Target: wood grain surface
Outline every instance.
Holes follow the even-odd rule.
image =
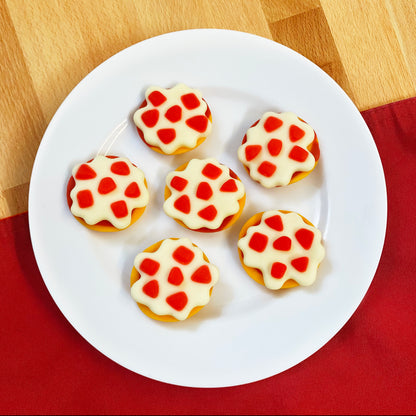
[[[42,0],[0,0],[0,118],[1,134],[0,171],[0,219],[27,211],[29,181],[34,159],[43,134],[53,115],[66,96],[82,78],[103,61],[126,47],[153,36],[173,31],[194,28],[223,28],[253,33],[279,42],[299,52],[317,64],[340,84],[361,111],[367,109],[416,95],[416,0],[157,0]]]

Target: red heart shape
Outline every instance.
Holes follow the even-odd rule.
[[[97,175],[95,171],[88,165],[86,164],[82,164],[78,169],[75,175],[75,179],[82,180],[87,180],[95,178]]]
[[[192,273],[191,280],[198,283],[206,284],[210,283],[212,279],[210,271],[208,266],[206,265],[202,265],[204,266],[200,266],[193,274]]]

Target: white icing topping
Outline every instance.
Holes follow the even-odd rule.
[[[178,239],[168,239],[164,240],[158,249],[154,253],[143,252],[137,255],[134,261],[134,266],[141,276],[139,280],[134,283],[131,288],[131,295],[135,301],[148,307],[157,315],[170,315],[179,320],[185,320],[194,307],[206,305],[209,301],[211,288],[216,284],[219,278],[219,273],[217,267],[206,261],[203,257],[203,253],[201,249],[193,245],[189,239],[185,238]],[[172,254],[182,245],[193,252],[195,257],[187,264],[182,264],[175,260]],[[181,292],[185,292],[188,301],[182,310],[177,310],[167,303],[166,298]],[[205,283],[198,282],[191,279],[192,276],[199,268],[207,266],[211,277],[209,282]],[[156,273],[152,275],[145,273],[140,266],[145,259],[150,259],[155,261],[160,265]],[[183,280],[179,285],[170,283],[168,280],[171,270],[177,266],[182,273]],[[146,294],[143,289],[144,285],[156,279],[158,286],[158,293],[156,297],[152,297]]]
[[[174,171],[169,173],[166,178],[166,183],[172,194],[166,200],[163,207],[166,214],[172,218],[180,220],[189,228],[195,230],[202,228],[215,229],[220,227],[226,217],[236,214],[240,209],[239,201],[245,194],[244,186],[241,181],[231,177],[229,168],[212,158],[206,159],[192,159],[183,171]],[[208,184],[212,190],[212,196],[208,199],[202,199],[197,197],[197,190],[202,181]],[[188,195],[190,202],[190,212],[186,213],[175,208],[175,202],[184,195]],[[215,179],[208,178],[202,174],[203,169],[210,164],[214,165],[217,168],[221,170],[221,174]],[[210,206],[214,206],[217,212],[215,218],[211,220],[201,217],[198,213]],[[171,180],[176,177],[183,178],[188,182],[185,188],[180,191],[171,186]],[[229,180],[235,181],[236,190],[233,192],[224,192],[219,189]]]
[[[131,163],[128,158],[122,157],[111,158],[101,155],[97,155],[92,161],[76,165],[73,169],[72,175],[75,180],[75,187],[71,190],[70,195],[72,202],[71,211],[74,215],[83,219],[87,224],[92,225],[104,220],[108,221],[115,227],[119,229],[123,229],[130,225],[131,219],[132,209],[145,207],[149,201],[149,193],[145,185],[145,178],[143,172]],[[80,207],[77,196],[81,192],[90,191],[93,198],[93,205],[85,208]],[[121,218],[117,218],[110,205],[119,201],[124,201],[127,208],[127,215]],[[86,165],[94,171],[96,176],[90,179],[76,179],[77,173],[81,165]],[[98,191],[101,181],[105,178],[111,178],[117,187],[104,195]],[[111,166],[117,162],[123,162],[128,166],[130,173],[127,175],[116,174],[111,171]],[[137,197],[125,197],[125,191],[133,181],[137,184],[141,194]]]
[[[246,266],[261,270],[266,288],[274,290],[280,289],[287,280],[292,279],[304,286],[311,285],[315,280],[318,266],[323,259],[325,254],[325,250],[321,241],[321,232],[316,228],[305,223],[300,215],[294,212],[288,213],[283,213],[280,211],[265,211],[262,216],[260,224],[248,228],[245,236],[239,239],[238,243],[238,247],[243,253],[243,261]],[[294,234],[301,229],[310,230],[314,235],[311,247],[306,249],[301,245]],[[258,252],[249,246],[250,241],[255,233],[259,233],[269,238],[263,252]],[[274,242],[281,237],[288,237],[291,241],[290,251],[278,250],[273,247]],[[278,231],[268,226],[265,221],[269,218],[276,216],[280,215],[283,226],[283,231]],[[278,278],[272,276],[272,267],[275,262],[283,263],[287,267],[286,271],[282,277]],[[292,264],[292,260],[306,257],[309,259],[306,270],[302,272],[297,270]]]
[[[288,112],[282,113],[266,112],[261,118],[257,125],[247,130],[247,141],[238,148],[238,159],[248,168],[251,177],[265,187],[269,188],[288,185],[294,173],[299,171],[304,172],[312,170],[315,164],[315,158],[307,148],[313,141],[315,136],[314,130],[306,123],[301,121],[294,113]],[[288,156],[295,146],[299,146],[307,152],[307,158],[303,161],[294,160]],[[290,127],[294,125],[305,131],[304,137],[294,142],[290,140],[289,133]],[[264,127],[266,120],[270,117],[276,117],[284,123],[272,131],[267,132]],[[277,167],[275,171],[269,178],[258,171],[260,165],[266,161]],[[281,151],[276,155],[272,155],[268,148],[268,143],[273,139],[277,139],[281,141]],[[261,146],[261,151],[251,160],[247,160],[246,150],[248,146],[252,146],[257,145]]]
[[[184,84],[178,84],[172,88],[166,89],[155,86],[149,87],[145,94],[147,105],[137,110],[134,115],[134,123],[142,130],[145,141],[152,146],[159,147],[165,154],[171,154],[181,147],[185,147],[191,149],[195,147],[199,138],[206,137],[210,134],[212,126],[211,122],[205,115],[208,107],[206,103],[203,99],[202,94],[199,90],[190,88]],[[196,116],[202,116],[206,118],[207,122],[205,130],[201,132],[194,129],[187,125],[185,121]],[[142,115],[149,110],[156,109],[159,113],[157,122],[154,126],[148,127],[142,119]],[[199,99],[199,107],[187,109],[181,99],[182,96],[193,93]],[[174,129],[176,134],[175,139],[169,143],[163,143],[158,136],[158,131],[162,129]],[[179,106],[181,109],[181,117],[179,121],[172,122],[165,116],[167,111],[174,106]],[[166,97],[166,101],[155,107],[149,99],[149,95],[155,91],[158,91]]]

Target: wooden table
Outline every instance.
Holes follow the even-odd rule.
[[[299,52],[314,62],[335,79],[349,95],[359,109],[363,110],[416,95],[416,0],[157,0],[81,0],[75,1],[43,0],[0,0],[1,41],[0,46],[0,115],[1,135],[0,170],[0,219],[27,211],[29,182],[33,162],[43,134],[50,120],[65,97],[83,77],[103,61],[126,47],[150,37],[172,31],[195,28],[223,28],[253,33],[279,42]]]

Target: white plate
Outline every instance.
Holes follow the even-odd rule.
[[[63,314],[83,337],[106,356],[130,370],[154,379],[178,385],[201,387],[231,386],[256,381],[279,373],[302,361],[328,342],[354,313],[370,285],[380,257],[385,235],[387,203],[383,171],[373,139],[359,112],[344,92],[329,76],[301,55],[275,42],[250,34],[225,30],[205,29],[171,33],[147,40],[123,50],[96,68],[70,93],[53,118],[39,147],[32,174],[29,198],[30,231],[37,263],[49,291]],[[212,263],[220,268],[220,280],[208,305],[188,321],[171,324],[154,321],[143,314],[129,295],[129,277],[135,255],[159,239],[186,236],[203,249]],[[313,286],[274,293],[268,291],[247,276],[240,265],[236,247],[238,230],[253,213],[268,209],[294,210],[305,216],[322,230],[327,255],[319,270],[317,282]],[[97,233],[84,228],[72,216],[66,204],[65,189],[73,165],[95,156],[104,143],[110,154],[127,156],[145,172],[151,193],[150,203],[143,217],[130,228],[118,233]],[[191,158],[212,156],[226,164],[238,174],[246,186],[247,202],[243,214],[231,230],[209,235],[186,230],[164,214],[162,208],[165,174]],[[247,128],[267,110],[295,112],[314,127],[320,140],[322,158],[314,172],[305,179],[286,188],[267,190],[250,180],[236,156],[237,149]],[[171,86],[183,82],[202,91],[213,113],[214,125],[212,134],[205,143],[193,151],[176,157],[162,156],[152,151],[139,139],[131,117],[149,85]],[[127,119],[127,127],[113,144],[104,141],[115,127]]]

